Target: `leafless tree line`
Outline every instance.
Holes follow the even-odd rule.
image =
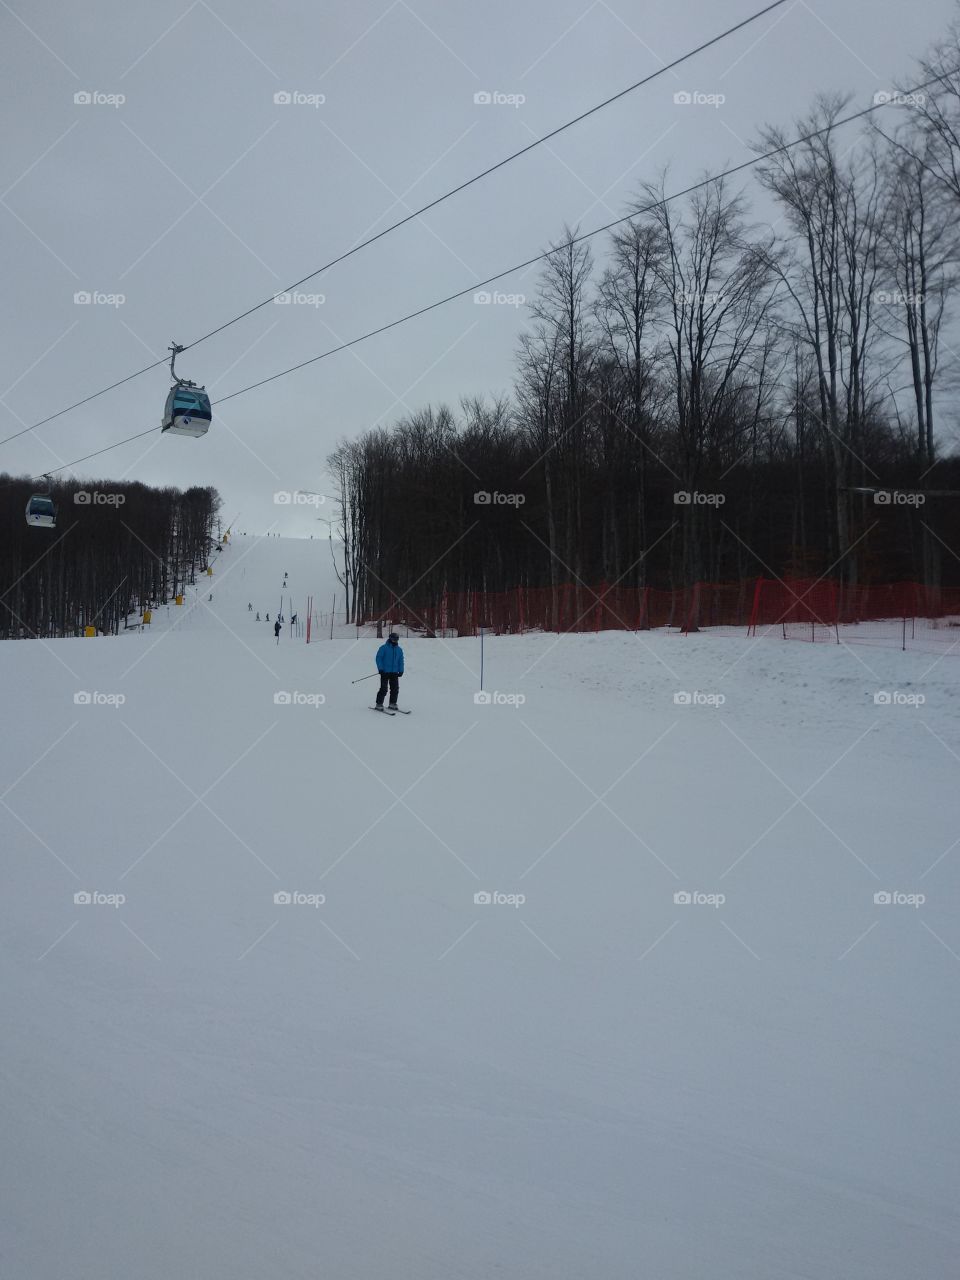
[[[216,519],[221,500],[213,488],[155,489],[138,483],[103,481],[53,481],[46,491],[58,508],[56,529],[28,527],[25,517],[26,504],[37,486],[29,480],[0,473],[0,638],[44,638],[81,635],[89,625],[100,634],[118,634],[132,614],[138,619],[144,609],[167,602],[192,583],[216,553]]]
[[[341,497],[345,585],[351,617],[373,616],[398,596],[412,606],[447,590],[497,590],[519,585],[679,585],[765,574],[831,574],[849,583],[907,578],[960,581],[960,503],[930,492],[960,486],[949,394],[956,385],[946,338],[960,257],[960,29],[957,25],[923,62],[921,78],[936,81],[922,96],[903,94],[880,122],[852,141],[837,127],[848,100],[822,96],[792,129],[765,128],[755,142],[763,204],[773,220],[761,223],[745,193],[711,180],[682,202],[666,200],[666,176],[640,190],[634,214],[611,234],[600,261],[570,227],[550,249],[520,342],[513,395],[425,409],[339,446],[328,461]],[[859,488],[929,491],[930,497],[882,505]]]

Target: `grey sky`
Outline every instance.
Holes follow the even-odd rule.
[[[163,355],[170,340],[188,343],[384,226],[760,7],[759,0],[640,5],[614,0],[496,0],[482,4],[415,0],[258,4],[245,0],[74,3],[0,2],[0,98],[5,118],[0,209],[3,275],[0,439]],[[624,213],[638,186],[670,164],[669,190],[745,158],[760,123],[788,123],[807,110],[817,90],[849,90],[857,107],[914,73],[914,57],[943,32],[954,10],[951,0],[840,2],[799,0],[630,96],[302,288],[310,300],[270,306],[183,356],[177,372],[205,384],[215,399],[541,251],[567,222],[587,230]],[[422,404],[510,388],[523,307],[475,304],[468,298],[225,405],[204,441],[150,437],[78,468],[78,475],[128,476],[153,484],[215,484],[244,529],[323,534],[314,508],[276,505],[275,491],[324,488],[323,459],[337,441]],[[0,450],[0,470],[36,473],[158,424],[169,380],[160,368]],[[726,96],[722,106],[674,104],[678,89]],[[503,293],[533,293],[536,270],[499,284]],[[524,96],[522,105],[474,102],[484,92]],[[122,104],[73,102],[77,93],[124,96]],[[82,293],[124,296],[123,304],[74,302]],[[277,93],[326,99],[275,104]]]

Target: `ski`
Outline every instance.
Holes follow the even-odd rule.
[[[370,709],[383,714],[392,716],[394,712],[382,707],[379,707],[375,705],[371,705]]]
[[[406,709],[402,709],[398,707],[392,708],[393,713],[397,713],[406,715],[411,714],[411,710]]]

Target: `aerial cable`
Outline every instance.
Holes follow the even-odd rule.
[[[181,348],[184,352],[204,342],[273,302],[281,294],[290,292],[380,240],[405,225],[614,103],[674,69],[785,4],[789,0],[773,0],[767,5],[653,72],[557,127],[415,210],[274,294],[252,306]],[[0,441],[1,446],[66,414],[166,363],[166,358],[161,358]]]
[[[693,184],[587,232],[580,234],[522,262],[426,305],[297,364],[230,393],[210,404],[221,404],[322,360],[419,317],[550,257],[555,253],[581,243],[645,214],[705,188],[717,182],[750,169],[763,162],[865,117],[882,108],[896,103],[884,100],[837,120],[818,130],[814,130]],[[150,434],[157,429],[151,428],[68,463],[48,470],[42,475],[49,476]],[[940,80],[939,75],[904,92],[910,94],[919,92]]]

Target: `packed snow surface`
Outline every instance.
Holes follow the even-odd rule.
[[[5,714],[0,759],[3,1170],[0,1274],[7,1280],[316,1280],[488,1280],[627,1280],[948,1280],[959,1266],[957,994],[960,990],[958,658],[677,632],[486,638],[479,704],[480,639],[404,638],[403,718],[371,715],[375,638],[338,627],[307,644],[262,619],[283,600],[303,613],[309,592],[328,613],[335,590],[327,543],[235,537],[181,608],[157,609],[150,628],[118,637],[0,645]]]

